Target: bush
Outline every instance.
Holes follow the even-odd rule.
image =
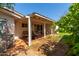
[[[5,35],[5,33],[2,37],[2,39],[0,41],[0,53],[1,53],[7,50],[7,48],[11,47],[13,43],[13,35],[9,34],[10,35]]]
[[[76,43],[69,51],[67,54],[67,55],[71,55],[75,56],[79,55],[79,43]]]

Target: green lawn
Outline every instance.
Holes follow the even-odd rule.
[[[58,33],[58,35],[62,36],[67,35],[71,35],[73,33]]]

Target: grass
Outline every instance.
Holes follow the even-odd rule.
[[[58,33],[58,35],[64,36],[65,35],[71,35],[73,33]]]

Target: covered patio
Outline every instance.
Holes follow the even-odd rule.
[[[26,16],[20,20],[16,20],[15,23],[15,35],[21,37],[19,38],[24,38],[28,39],[28,44],[30,47],[32,40],[32,39],[41,38],[41,37],[45,37],[46,35],[53,34],[53,28],[51,28],[51,26],[53,23],[54,22],[50,19],[37,13],[32,13],[31,15],[27,16]]]
[[[3,9],[4,8],[0,9],[0,17],[7,20],[8,26],[10,33],[14,35],[15,39],[20,38],[26,38],[26,40],[28,40],[29,47],[31,44],[32,39],[41,38],[41,37],[45,37],[46,35],[53,34],[53,28],[51,28],[51,25],[55,22],[53,20],[49,18],[39,14],[40,13],[33,13],[27,16],[25,16],[15,11],[5,8]]]

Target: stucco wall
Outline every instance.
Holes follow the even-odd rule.
[[[0,12],[0,18],[6,19],[7,21],[7,25],[8,23],[9,30],[11,34],[14,34],[14,30],[15,32],[14,28],[15,29],[14,18],[8,15],[4,14]]]
[[[17,21],[15,23],[16,27],[15,25],[15,36],[18,37],[22,37],[23,35],[22,36],[23,31],[28,31],[28,27],[22,27],[22,23],[23,23],[25,22]],[[27,23],[26,21],[25,23]],[[26,35],[28,35],[27,33]]]
[[[22,29],[21,28],[21,24],[18,20],[16,23],[15,21],[15,26],[16,24],[15,29],[15,36],[17,37],[21,37]]]

